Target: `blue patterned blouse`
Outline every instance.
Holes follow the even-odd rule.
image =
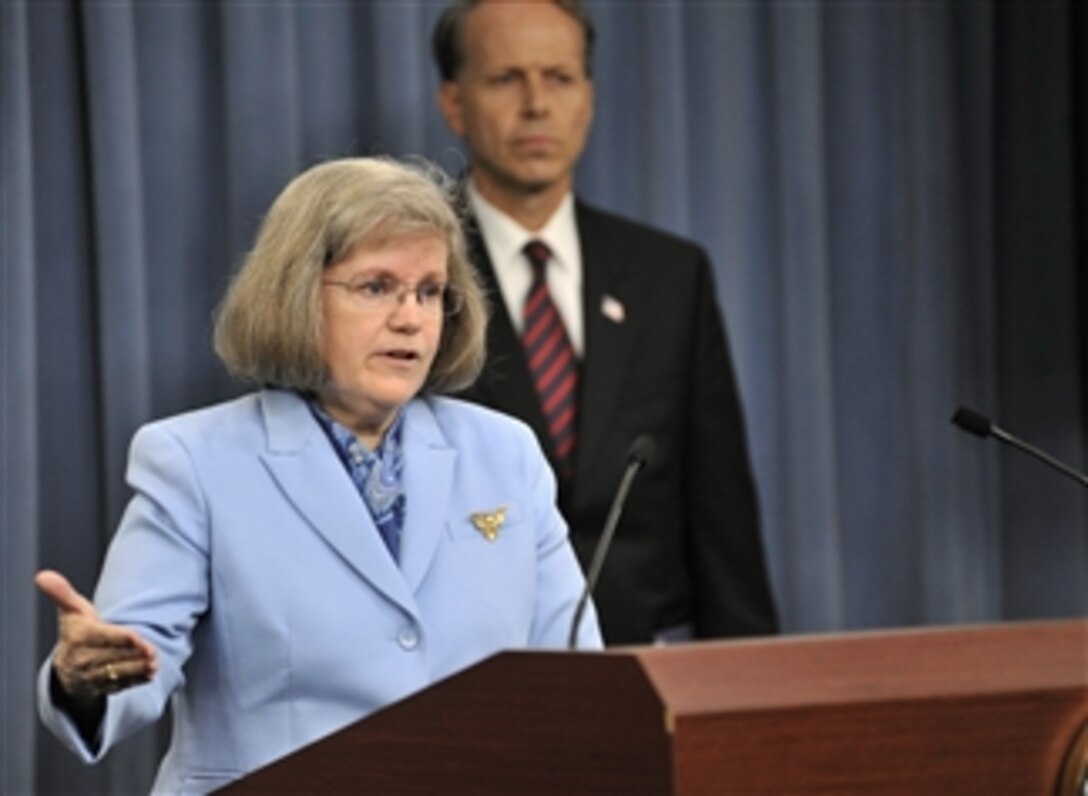
[[[360,494],[393,558],[398,559],[405,508],[405,496],[403,492],[403,449],[401,443],[401,430],[403,423],[403,413],[399,413],[376,451],[369,451],[352,432],[329,416],[315,401],[309,400],[310,410],[324,430]]]

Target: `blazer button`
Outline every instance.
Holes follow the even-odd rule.
[[[398,634],[397,640],[402,649],[409,651],[415,649],[419,644],[419,636],[417,632],[414,628],[409,626],[402,629]]]

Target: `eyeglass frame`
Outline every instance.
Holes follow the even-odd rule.
[[[409,292],[414,293],[417,306],[431,317],[452,317],[458,314],[464,305],[464,295],[454,286],[447,282],[424,280],[413,284],[386,276],[380,276],[355,281],[343,280],[321,279],[321,286],[335,286],[345,289],[350,296],[360,302],[361,306],[368,311],[393,310],[394,306],[390,299],[395,299],[397,309],[403,305]],[[421,291],[427,287],[441,288],[441,313],[433,312],[425,303],[425,298]],[[385,285],[395,289],[376,297],[364,295],[363,290],[377,283]]]

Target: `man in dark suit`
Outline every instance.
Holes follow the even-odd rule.
[[[774,633],[778,627],[759,531],[758,509],[738,395],[707,254],[694,244],[587,206],[574,197],[572,174],[585,143],[593,115],[592,24],[578,0],[533,3],[459,2],[447,9],[434,31],[434,51],[442,78],[438,104],[449,126],[466,142],[471,164],[466,190],[476,220],[470,236],[474,257],[494,303],[485,373],[467,397],[521,417],[534,428],[559,477],[561,507],[583,566],[591,557],[634,439],[647,432],[657,444],[654,458],[633,489],[594,596],[607,643],[620,644]]]

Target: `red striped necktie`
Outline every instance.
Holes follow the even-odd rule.
[[[532,281],[524,307],[524,321],[522,340],[529,369],[532,376],[563,474],[568,477],[572,475],[576,437],[577,390],[578,372],[574,350],[547,286],[546,267],[552,255],[546,244],[532,239],[523,250],[533,270]]]

